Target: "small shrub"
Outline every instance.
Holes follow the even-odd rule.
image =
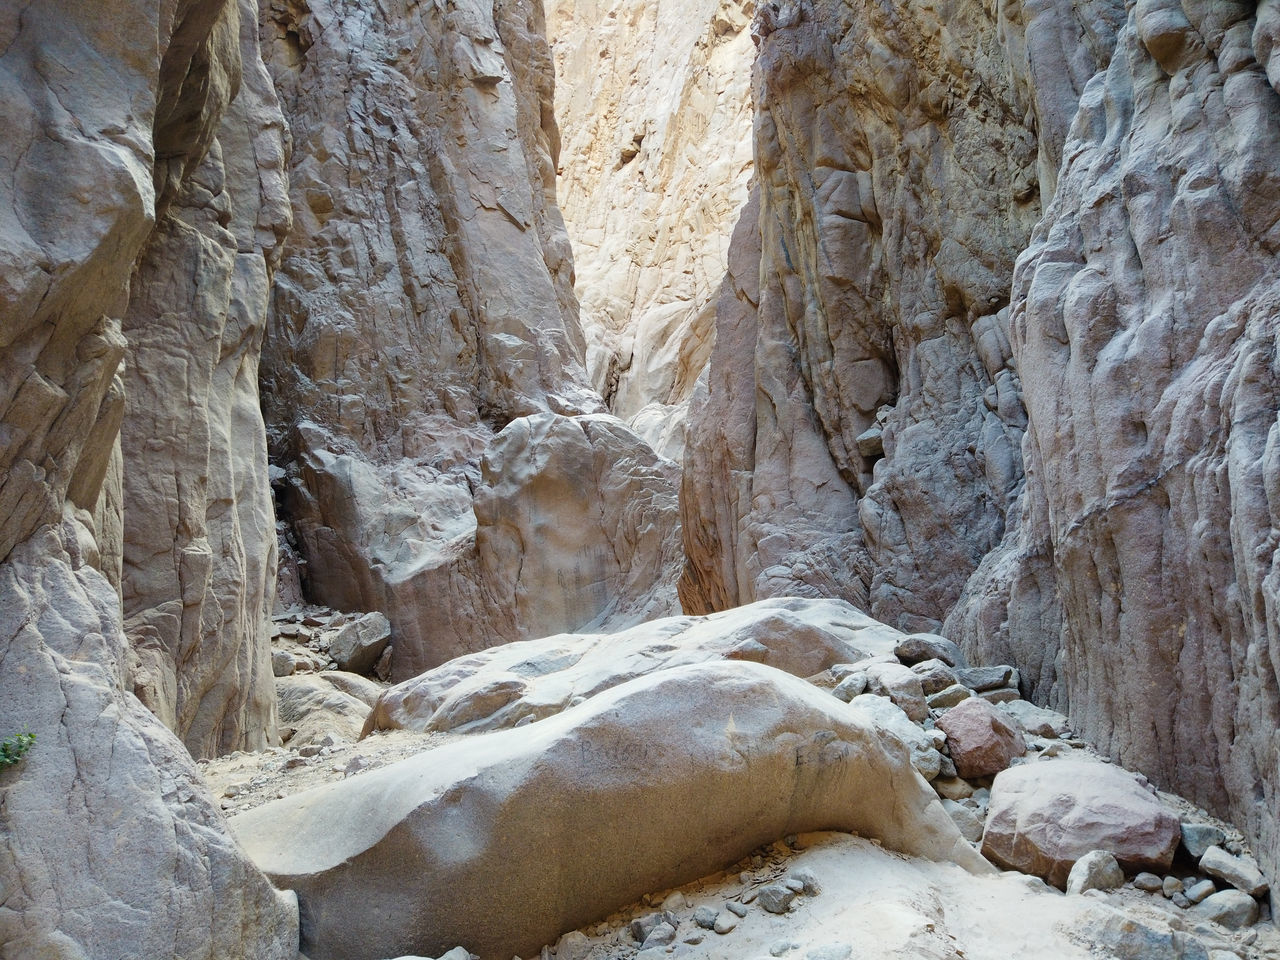
[[[12,736],[0,742],[0,768],[12,766],[20,762],[29,749],[34,745],[36,738],[35,734],[28,732],[23,732]]]

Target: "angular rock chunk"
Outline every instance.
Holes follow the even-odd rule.
[[[902,663],[912,666],[922,662],[935,659],[940,660],[950,667],[967,667],[968,662],[956,644],[944,637],[934,634],[918,633],[907,636],[894,648],[894,653]]]
[[[999,710],[984,700],[972,698],[947,711],[936,724],[946,734],[950,755],[960,776],[967,779],[994,774],[1008,767],[1012,759],[1025,753],[1025,743],[1021,735]]]
[[[895,739],[823,691],[770,667],[744,663],[682,666],[612,688],[570,711],[526,728],[461,741],[361,776],[259,807],[232,820],[232,829],[258,864],[279,884],[298,891],[302,915],[302,950],[314,960],[360,960],[413,952],[432,954],[460,942],[489,960],[523,956],[651,890],[671,887],[722,867],[772,838],[818,828],[853,830],[910,855],[953,859],[976,873],[989,868],[964,842]],[[557,864],[554,883],[547,877],[548,863]]]
[[[993,785],[981,853],[999,866],[1040,876],[1064,889],[1071,866],[1092,849],[1109,850],[1124,869],[1167,872],[1179,840],[1179,822],[1132,774],[1108,764],[1075,759],[1057,759],[1020,765],[998,774]]]
[[[371,611],[339,629],[329,642],[329,654],[341,670],[359,674],[370,672],[390,641],[391,626],[384,614]]]
[[[1234,857],[1220,846],[1212,846],[1204,853],[1199,862],[1200,871],[1223,880],[1253,897],[1260,897],[1270,888],[1251,857]]]
[[[1112,890],[1124,884],[1124,874],[1115,857],[1107,850],[1094,850],[1084,855],[1072,866],[1068,878],[1066,891],[1070,894],[1079,894],[1089,890]]]
[[[872,619],[844,601],[788,598],[760,602],[706,617],[676,617],[653,621],[616,634],[565,634],[501,646],[456,659],[386,690],[370,717],[367,730],[390,729],[483,731],[513,726],[526,717],[545,718],[566,708],[577,698],[588,697],[637,676],[673,666],[716,660],[746,660],[763,663],[799,676],[811,676],[838,663],[890,652],[901,634]]]
[[[1192,908],[1193,914],[1199,918],[1213,921],[1231,929],[1240,929],[1253,924],[1258,919],[1259,909],[1256,900],[1240,890],[1225,890],[1211,895]]]

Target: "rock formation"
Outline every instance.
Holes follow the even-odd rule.
[[[297,901],[276,891],[235,847],[184,746],[128,691],[139,675],[122,627],[120,594],[190,616],[142,648],[148,667],[168,675],[227,623],[204,673],[156,689],[156,708],[199,750],[262,742],[270,734],[274,708],[267,666],[265,696],[258,683],[266,653],[261,598],[273,579],[269,556],[237,553],[260,536],[261,492],[238,487],[260,464],[251,435],[228,450],[230,422],[254,418],[252,343],[281,209],[271,210],[281,122],[254,72],[253,4],[126,1],[83,7],[38,1],[0,12],[0,102],[7,133],[0,190],[0,345],[0,458],[0,733],[34,732],[36,743],[21,763],[0,773],[0,941],[5,956],[295,956]],[[117,438],[125,408],[121,362],[129,355],[121,320],[191,333],[150,383],[160,407],[193,405],[122,459]],[[132,474],[156,479],[156,499],[146,503],[158,551],[144,575],[121,506],[140,492],[124,480]],[[163,305],[151,298],[166,287],[181,297]],[[233,166],[236,202],[220,179]],[[247,88],[241,107],[227,108]]]
[[[687,565],[680,591],[686,610],[698,613],[779,594],[844,597],[899,629],[941,629],[979,662],[1011,662],[1020,669],[1024,691],[1068,713],[1077,727],[1125,763],[1247,825],[1270,871],[1280,865],[1275,732],[1280,715],[1280,657],[1276,655],[1271,432],[1280,403],[1272,373],[1275,193],[1270,158],[1280,103],[1268,78],[1279,16],[1270,4],[1175,2],[976,5],[966,0],[903,8],[812,0],[760,8],[755,76],[756,199],[738,224],[717,312],[717,340],[707,384],[695,397],[681,498]]]
[[[685,412],[696,381],[707,362],[714,337],[714,302],[724,273],[730,233],[744,200],[752,162],[749,83],[753,52],[748,32],[752,8],[741,0],[678,0],[644,5],[625,0],[590,3],[553,0],[546,5],[557,79],[556,113],[565,138],[561,155],[558,199],[574,249],[574,260],[591,381],[615,414],[627,421],[661,454],[679,461],[684,448]]]
[[[303,952],[317,960],[369,960],[406,953],[437,955],[458,942],[487,960],[530,955],[565,931],[604,916],[650,890],[662,889],[721,868],[772,838],[825,826],[859,832],[906,854],[954,861],[978,873],[990,870],[943,815],[936,797],[913,771],[904,747],[863,714],[799,679],[762,665],[713,663],[672,668],[611,688],[578,707],[525,728],[480,735],[356,778],[286,798],[234,818],[235,833],[271,877],[300,893]]]
[[[282,503],[307,563],[306,587],[312,599],[344,609],[381,610],[393,622],[393,674],[404,678],[458,654],[508,640],[671,613],[679,550],[672,469],[621,425],[602,416],[603,405],[586,380],[567,236],[553,201],[558,133],[552,112],[552,68],[538,4],[491,7],[466,1],[448,6],[334,0],[300,5],[272,1],[262,8],[272,73],[295,132],[290,175],[296,222],[276,285],[263,376],[274,458],[283,466]]]
[[[709,617],[679,617],[652,621],[616,634],[559,635],[503,646],[454,660],[384,691],[375,706],[365,730],[394,729],[479,731],[505,728],[548,717],[620,683],[670,667],[720,660],[757,662],[802,677],[814,676],[840,663],[850,663],[891,652],[902,636],[839,600],[768,600]]]
[[[240,18],[228,19],[229,36],[213,38],[243,55],[224,69],[233,96],[206,154],[158,197],[157,222],[135,270],[122,329],[128,344],[124,369],[125,409],[120,441],[123,461],[123,567],[121,580],[126,632],[138,656],[132,684],[142,701],[179,734],[195,757],[210,757],[243,748],[260,749],[275,739],[275,701],[269,657],[268,619],[275,590],[275,535],[257,374],[272,274],[291,215],[284,181],[285,125],[259,52],[255,4],[247,3]],[[170,153],[192,134],[183,123],[158,133],[157,151]]]

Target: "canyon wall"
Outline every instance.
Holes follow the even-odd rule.
[[[183,743],[129,692],[143,671],[122,627],[122,603],[160,606],[189,617],[141,649],[155,671],[173,671],[190,646],[213,642],[208,659],[238,664],[234,690],[207,673],[186,685],[157,686],[156,708],[199,750],[261,742],[270,735],[275,701],[253,682],[265,657],[265,625],[246,575],[265,588],[273,579],[268,557],[238,558],[233,513],[260,508],[262,492],[239,503],[234,477],[253,472],[252,444],[231,456],[216,428],[253,401],[252,363],[231,357],[254,323],[247,274],[254,274],[259,304],[280,214],[261,216],[278,164],[244,153],[246,143],[278,142],[282,119],[266,97],[229,110],[256,58],[253,4],[113,0],[89,10],[38,0],[0,13],[0,110],[7,133],[0,181],[0,437],[0,737],[30,730],[37,741],[19,765],[0,770],[0,938],[5,956],[251,956],[293,958],[297,942],[297,900],[276,891],[236,848]],[[121,423],[144,409],[126,406],[124,383],[137,356],[121,327],[140,330],[154,322],[188,336],[189,354],[154,372],[157,405],[198,404],[184,423],[162,426],[122,455]],[[150,572],[139,578],[138,534],[121,511],[139,495],[129,476],[153,474],[191,487],[156,484]],[[201,292],[151,311],[154,292],[165,286]],[[244,208],[234,207],[220,176],[233,163]],[[268,228],[229,231],[236,213]],[[210,623],[219,615],[237,628],[219,634]],[[202,466],[173,472],[178,457]],[[148,600],[134,592],[145,579]]]
[[[953,632],[978,650],[1005,652],[1034,666],[1044,699],[1067,707],[1083,731],[1123,761],[1246,826],[1273,876],[1280,862],[1280,638],[1277,634],[1277,413],[1280,403],[1276,350],[1280,305],[1276,256],[1280,189],[1274,151],[1280,129],[1279,71],[1272,58],[1280,9],[1244,3],[1140,3],[1130,11],[1108,68],[1089,83],[1068,134],[1056,192],[1014,273],[1012,333],[1028,412],[1028,477],[1021,522],[988,560],[952,617]],[[1030,607],[1061,628],[1036,634],[1003,626],[1002,608]]]
[[[1060,708],[1115,757],[1245,825],[1269,872],[1280,866],[1276,814],[1280,777],[1280,661],[1275,634],[1275,435],[1277,415],[1275,344],[1276,95],[1268,76],[1279,15],[1273,3],[1120,2],[979,4],[964,1],[889,10],[868,3],[810,1],[761,7],[755,23],[756,199],[737,227],[719,303],[711,368],[694,401],[681,496],[687,563],[680,592],[687,611],[713,610],[777,594],[842,595],[900,629],[941,629],[983,660],[1018,664],[1027,693]]]
[[[551,0],[546,10],[557,79],[556,113],[565,136],[558,199],[574,249],[574,264],[591,381],[614,413],[626,421],[660,453],[678,462],[683,456],[686,410],[696,381],[708,360],[714,336],[714,302],[726,267],[729,236],[745,199],[752,163],[750,78],[753,53],[749,30],[752,8],[740,0],[669,0],[644,5],[625,0]]]
[[[282,506],[302,550],[308,596],[337,608],[383,610],[394,625],[392,675],[403,679],[460,653],[530,636],[635,621],[673,611],[679,545],[674,468],[609,416],[585,374],[569,243],[554,198],[558,131],[552,111],[553,74],[539,3],[367,4],[344,0],[303,4],[274,1],[262,5],[269,65],[295,135],[290,177],[295,220],[274,293],[263,371],[264,402]]]

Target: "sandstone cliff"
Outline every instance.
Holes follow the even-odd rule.
[[[266,654],[260,595],[272,579],[268,556],[236,557],[234,514],[254,511],[262,496],[237,501],[237,478],[254,469],[252,446],[228,453],[225,423],[254,403],[253,367],[235,352],[254,324],[250,273],[260,302],[280,212],[259,216],[270,193],[272,159],[244,148],[279,139],[281,120],[267,96],[228,110],[257,54],[252,4],[119,1],[83,9],[39,1],[0,12],[0,101],[7,133],[0,190],[0,316],[0,430],[4,471],[0,483],[0,729],[6,737],[27,727],[37,742],[19,768],[4,771],[0,826],[0,938],[6,956],[294,956],[297,939],[297,902],[276,892],[236,848],[183,745],[130,692],[133,654],[121,628],[121,594],[134,605],[165,604],[191,621],[168,626],[142,654],[156,671],[172,673],[194,645],[216,638],[209,665],[239,664],[225,681],[206,673],[157,690],[156,707],[198,749],[219,750],[269,737],[274,708],[269,688],[255,683]],[[143,414],[142,405],[125,410],[122,363],[136,362],[121,331],[122,319],[139,331],[152,323],[191,335],[191,354],[151,371],[158,406],[193,405],[121,458],[117,436],[122,419]],[[140,575],[139,540],[122,519],[123,501],[140,499],[129,475],[153,477],[150,571]],[[266,230],[224,228],[236,220],[220,175],[235,163],[240,224],[264,223]],[[157,290],[192,291],[201,291],[149,309]],[[221,616],[235,625],[223,634],[213,624]]]
[[[679,0],[650,4],[556,0],[546,9],[557,75],[556,113],[564,136],[558,198],[571,239],[591,381],[614,413],[628,422],[660,453],[678,461],[683,454],[686,408],[714,341],[714,302],[725,269],[729,236],[745,197],[752,162],[750,76],[753,51],[748,28],[752,9],[738,0]]]
[[[401,679],[457,654],[508,640],[671,612],[679,551],[673,470],[627,429],[607,418],[585,375],[568,240],[553,200],[558,132],[552,112],[552,71],[539,5],[364,3],[338,0],[301,5],[272,2],[262,8],[272,74],[295,131],[291,184],[296,219],[275,289],[263,377],[274,458],[283,466],[281,503],[303,551],[309,596],[338,608],[384,610],[394,626],[392,671]]]

